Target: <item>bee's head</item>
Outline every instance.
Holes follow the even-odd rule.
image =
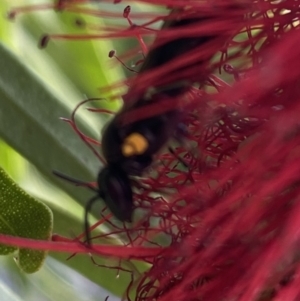
[[[133,198],[130,180],[125,172],[117,166],[109,165],[100,171],[98,177],[99,195],[104,201],[107,206],[114,215],[121,221],[131,222],[132,217],[133,205]]]

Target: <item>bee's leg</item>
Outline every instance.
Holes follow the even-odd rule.
[[[84,221],[84,229],[86,240],[86,245],[89,247],[91,247],[90,227],[90,225],[88,219],[88,215],[90,212],[93,204],[99,199],[99,195],[96,195],[90,199],[86,204],[85,206]]]
[[[186,168],[191,171],[193,163],[197,159],[195,158],[199,157],[199,154],[197,146],[190,135],[188,131],[188,127],[183,123],[179,123],[175,132],[173,136],[173,138],[180,146],[181,147],[185,149],[186,151],[185,155],[187,155],[187,157],[186,158],[179,156],[177,152],[175,151],[174,147],[169,147],[168,149],[173,156]]]
[[[189,168],[188,164],[184,161],[184,159],[179,156],[176,152],[173,147],[169,146],[168,149],[171,154],[186,168]]]
[[[188,129],[186,125],[184,123],[180,122],[179,122],[176,129],[175,134],[175,138],[180,139],[182,139],[182,137],[187,137],[188,135]]]

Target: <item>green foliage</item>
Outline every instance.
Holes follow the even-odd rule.
[[[51,210],[47,206],[30,196],[13,182],[0,167],[0,205],[1,209],[0,220],[0,233],[8,235],[41,240],[50,240],[52,233],[53,222]],[[18,251],[17,260],[18,264],[23,271],[27,273],[32,273],[37,271],[41,266],[44,261],[47,252],[25,249],[19,249]],[[0,255],[6,255],[14,252],[18,248],[2,245],[0,245]]]
[[[5,18],[9,9],[17,5],[51,3],[51,0],[2,0],[0,4],[0,166],[29,194],[42,201],[53,211],[54,225],[54,232],[72,238],[83,230],[83,207],[92,194],[83,188],[75,187],[53,176],[52,171],[56,170],[87,182],[94,181],[101,166],[99,161],[67,124],[60,120],[61,117],[69,118],[76,105],[86,97],[97,97],[106,98],[121,91],[101,93],[99,89],[118,81],[124,77],[123,68],[107,57],[110,49],[115,49],[120,53],[131,46],[122,41],[101,40],[85,41],[51,41],[46,49],[37,48],[41,35],[48,33],[87,33],[89,29],[73,26],[77,17],[101,26],[107,21],[97,17],[89,17],[62,12],[42,11],[20,15],[12,22]],[[0,294],[6,300],[47,300],[52,301],[69,300],[104,300],[109,293],[109,300],[114,300],[113,294],[121,296],[131,279],[131,274],[121,272],[118,276],[115,270],[100,268],[92,263],[87,255],[76,256],[70,260],[66,260],[69,254],[50,253],[51,258],[46,259],[44,266],[36,274],[28,276],[16,269],[10,256],[0,256]],[[101,127],[107,122],[107,116],[88,112],[82,108],[76,118],[77,124],[84,133],[100,141]],[[33,220],[35,211],[27,218],[25,212],[26,202],[21,201],[22,224],[20,218],[10,222],[10,227],[2,228],[0,232],[15,235],[45,239],[50,237],[28,236],[24,231],[34,225]],[[0,189],[6,195],[20,195],[20,188],[13,183],[9,187],[0,183]],[[25,272],[33,272],[34,268],[26,263],[25,249],[19,253],[19,264]],[[120,101],[99,101],[94,105],[116,110],[120,107]],[[107,259],[96,257],[97,263],[108,266],[118,264]],[[113,9],[121,15],[126,3],[104,8]],[[130,262],[131,268],[140,271],[145,270],[145,265]],[[95,222],[104,203],[93,210]],[[6,210],[14,212],[13,202],[10,196]],[[45,254],[36,251],[32,254],[42,254],[34,263],[41,263]],[[47,222],[40,219],[40,230],[47,227]],[[105,224],[97,231],[108,232]],[[121,240],[117,238],[110,243],[119,244]],[[15,250],[2,248],[2,253]],[[44,206],[28,196],[28,200]],[[99,3],[92,3],[93,7],[99,7]],[[139,10],[138,3],[134,9]]]

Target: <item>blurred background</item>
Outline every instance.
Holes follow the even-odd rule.
[[[87,34],[91,32],[90,26],[100,27],[106,24],[118,24],[127,28],[128,24],[122,16],[126,3],[114,4],[92,1],[86,8],[101,12],[112,12],[121,16],[107,18],[87,16],[86,14],[41,9],[36,11],[17,14],[13,20],[9,20],[7,16],[15,7],[54,3],[46,0],[1,0],[0,5],[0,74],[1,88],[0,110],[7,119],[3,118],[0,122],[0,165],[24,190],[50,207],[54,216],[54,232],[71,238],[82,232],[83,218],[83,206],[92,193],[82,188],[75,187],[52,176],[52,170],[58,170],[64,173],[85,181],[94,181],[101,164],[70,127],[58,118],[62,117],[69,118],[76,105],[81,101],[90,97],[99,97],[107,99],[96,103],[96,107],[104,107],[115,111],[121,106],[121,99],[108,100],[116,91],[103,93],[100,89],[125,78],[130,72],[122,67],[115,59],[108,59],[109,50],[115,49],[119,53],[123,53],[139,45],[135,39],[124,39],[86,40],[82,41],[50,40],[45,50],[38,47],[41,37],[45,34]],[[15,264],[12,256],[0,256],[0,301],[21,300],[103,300],[109,295],[109,300],[118,300],[130,280],[130,275],[98,267],[92,263],[88,256],[77,256],[67,261],[68,254],[51,253],[40,271],[31,275],[22,274]],[[84,107],[78,112],[78,124],[83,132],[96,139],[100,139],[101,129],[110,116],[103,114],[87,112]],[[156,11],[163,8],[147,7],[142,3],[131,3],[133,12]],[[115,263],[100,258],[98,263],[110,265]],[[94,211],[96,215],[104,204],[100,204]],[[18,76],[14,76],[12,70],[18,70]],[[103,227],[99,231],[103,232],[109,230]],[[117,237],[115,243],[121,243]]]

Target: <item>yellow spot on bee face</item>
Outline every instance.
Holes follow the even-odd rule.
[[[147,140],[144,136],[139,133],[133,133],[126,137],[125,139],[122,146],[122,154],[126,157],[143,154],[147,149],[149,145],[148,141]]]

